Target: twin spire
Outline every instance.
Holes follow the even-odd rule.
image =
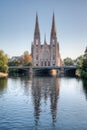
[[[56,36],[56,30],[55,21],[55,17],[53,12],[52,26],[51,32],[51,36]]]
[[[40,36],[40,32],[39,27],[38,16],[36,12],[36,17],[35,30],[34,35],[39,36]]]
[[[46,42],[46,34],[45,32],[44,39],[44,44],[48,44]]]
[[[35,37],[39,36],[40,38],[40,31],[39,27],[38,16],[36,12],[36,20],[35,27],[34,36],[37,36]],[[52,37],[56,36],[56,32],[55,19],[54,13],[53,12],[52,24],[51,33],[51,37]],[[44,39],[44,41],[45,41],[45,40]]]

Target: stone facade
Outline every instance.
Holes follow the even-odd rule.
[[[36,13],[36,20],[35,27],[34,36],[34,40],[32,44],[31,50],[32,52],[33,66],[60,66],[60,60],[61,62],[60,57],[59,48],[59,44],[57,40],[56,31],[55,20],[54,15],[53,13],[52,25],[50,39],[50,44],[47,44],[46,39],[46,37],[45,37],[43,46],[41,43],[40,36],[40,32],[38,20],[38,16]]]

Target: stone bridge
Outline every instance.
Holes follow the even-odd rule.
[[[60,66],[62,67],[54,66],[45,66],[41,67],[35,66],[37,67],[29,66],[10,66],[9,69],[9,73],[11,71],[15,71],[15,70],[19,72],[24,73],[37,74],[46,74],[52,71],[52,70],[56,70],[57,73],[62,74],[66,74],[70,75],[71,74],[75,75],[76,67],[77,66]]]

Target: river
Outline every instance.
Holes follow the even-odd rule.
[[[6,79],[0,79],[0,130],[87,130],[87,81],[83,81],[80,79],[65,77],[60,78],[58,77],[10,77]]]

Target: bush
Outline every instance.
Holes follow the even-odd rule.
[[[81,76],[83,79],[87,79],[87,71],[82,70],[81,75]]]

